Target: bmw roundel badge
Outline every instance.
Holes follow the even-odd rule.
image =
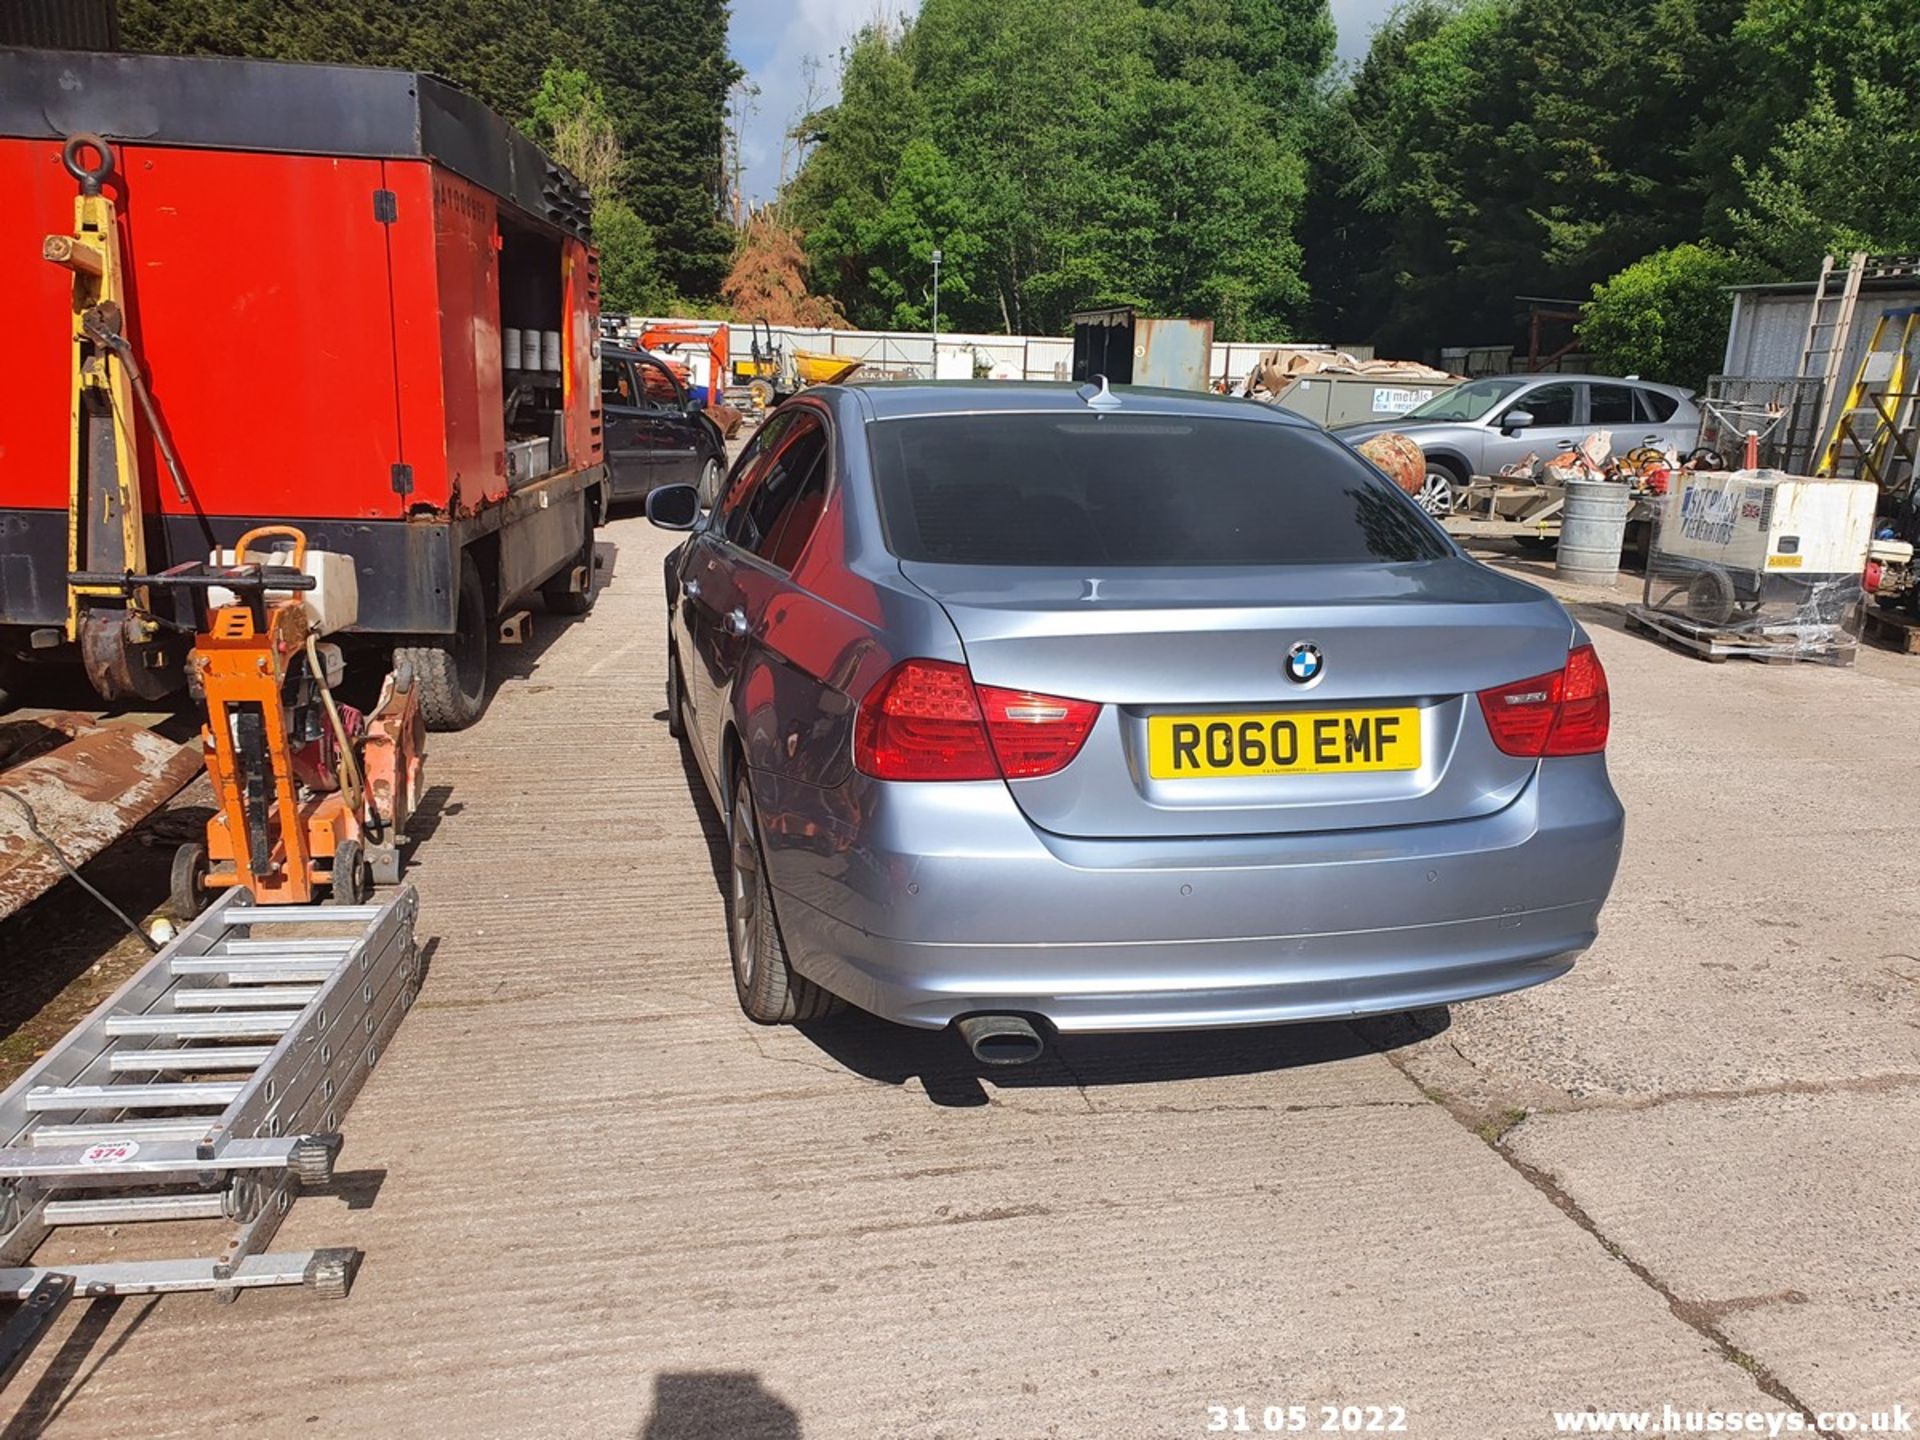
[[[1286,655],[1285,670],[1288,678],[1296,683],[1307,684],[1318,678],[1322,672],[1324,664],[1322,654],[1318,646],[1311,642],[1302,641],[1294,644]]]

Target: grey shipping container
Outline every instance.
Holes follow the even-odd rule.
[[[1355,423],[1392,420],[1461,382],[1452,378],[1409,378],[1384,375],[1323,373],[1298,377],[1282,392],[1276,403],[1330,428]]]
[[[1073,314],[1073,380],[1084,381],[1103,375],[1110,384],[1128,384],[1198,391],[1209,389],[1208,366],[1214,332],[1211,320],[1150,318],[1140,316],[1129,306]]]

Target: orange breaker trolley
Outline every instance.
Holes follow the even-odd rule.
[[[324,886],[337,904],[364,904],[374,882],[398,882],[404,829],[423,796],[425,732],[412,666],[402,662],[387,677],[371,710],[360,710],[334,695],[344,673],[344,655],[327,636],[350,626],[357,612],[357,588],[350,558],[313,551],[298,527],[276,526],[254,530],[209,562],[184,564],[152,575],[77,572],[75,582],[102,593],[185,595],[201,615],[186,666],[189,684],[206,705],[202,747],[218,805],[201,842],[183,844],[175,854],[171,908],[184,920],[200,913],[211,891],[240,886],[256,904],[308,904]]]
[[[538,595],[550,610],[579,613],[595,596],[592,531],[606,507],[597,370],[598,278],[583,187],[498,116],[443,81],[407,72],[231,59],[0,49],[0,291],[8,300],[0,379],[10,418],[0,445],[0,666],[30,701],[39,664],[79,661],[104,697],[154,699],[184,687],[200,618],[190,587],[81,583],[79,576],[155,574],[206,561],[261,525],[297,525],[314,551],[348,557],[359,589],[356,618],[331,639],[356,669],[394,659],[410,669],[421,713],[434,729],[470,725],[486,705],[491,652]]]

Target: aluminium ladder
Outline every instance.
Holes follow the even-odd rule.
[[[1850,257],[1840,295],[1828,295],[1829,281],[1834,272],[1835,260],[1831,254],[1825,255],[1813,295],[1797,373],[1799,378],[1819,380],[1820,388],[1814,427],[1815,436],[1824,436],[1835,404],[1840,373],[1852,330],[1852,324],[1869,258],[1865,252],[1855,251]]]
[[[302,1184],[327,1184],[340,1143],[339,1122],[413,999],[421,968],[413,932],[418,900],[410,884],[367,906],[259,906],[245,889],[230,889],[0,1096],[0,1296],[27,1302],[0,1337],[0,1377],[70,1292],[89,1297],[202,1290],[230,1300],[242,1289],[303,1284],[324,1295],[345,1296],[360,1256],[351,1250],[263,1253]],[[35,1251],[55,1228],[170,1219],[226,1220],[234,1226],[218,1257],[69,1265],[31,1263]]]

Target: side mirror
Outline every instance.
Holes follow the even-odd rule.
[[[689,484],[670,484],[653,489],[646,497],[645,512],[650,522],[660,528],[676,531],[692,530],[699,517],[700,506],[697,488]]]
[[[1534,417],[1532,413],[1524,410],[1517,409],[1506,412],[1500,423],[1501,434],[1511,435],[1534,424]]]
[[[699,418],[704,412],[706,407],[700,400],[689,397],[685,405],[685,413],[692,418]]]

